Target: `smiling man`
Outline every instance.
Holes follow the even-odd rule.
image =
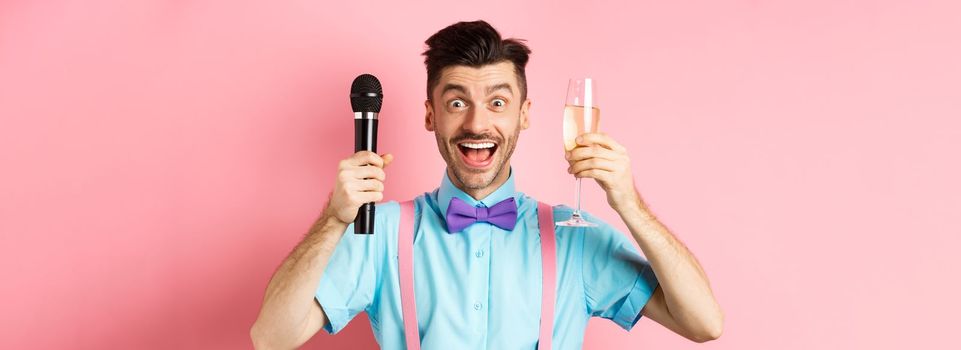
[[[504,39],[485,21],[455,23],[426,40],[427,91],[425,127],[435,135],[439,151],[447,165],[438,188],[407,203],[390,202],[378,204],[374,235],[347,234],[362,202],[381,201],[386,167],[394,157],[361,151],[341,161],[329,204],[304,239],[283,262],[269,282],[260,314],[250,332],[256,348],[294,348],[304,343],[321,329],[337,334],[358,312],[366,311],[378,343],[384,348],[422,347],[426,349],[576,349],[581,347],[589,317],[607,318],[629,331],[643,315],[693,341],[702,342],[720,337],[724,317],[700,265],[687,248],[652,214],[635,188],[627,150],[605,134],[585,134],[577,140],[579,146],[566,154],[572,175],[593,179],[604,189],[609,205],[619,214],[641,251],[623,234],[597,218],[587,215],[598,227],[545,227],[540,225],[571,217],[571,209],[565,206],[548,207],[516,190],[510,160],[521,131],[530,126],[525,69],[530,51],[520,40]],[[552,282],[553,292],[541,288]]]
[[[527,59],[527,49],[518,43],[513,53],[522,68],[516,70],[513,60],[492,63],[475,67],[466,59],[460,62],[444,62],[458,57],[441,56],[431,61],[433,52],[428,51],[428,66],[443,66],[447,69],[435,69],[433,76],[429,72],[428,85],[430,90],[426,104],[426,129],[435,133],[439,151],[448,165],[447,175],[453,185],[474,198],[482,199],[506,182],[510,173],[509,162],[521,130],[529,127],[528,113],[531,102],[526,99],[526,87],[521,91],[516,72],[522,71]]]

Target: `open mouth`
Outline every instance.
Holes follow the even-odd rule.
[[[464,163],[473,168],[484,168],[488,166],[492,163],[494,153],[495,153],[498,147],[497,143],[489,141],[465,141],[457,144],[462,159]]]

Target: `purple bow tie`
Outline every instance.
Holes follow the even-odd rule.
[[[517,207],[513,197],[504,200],[488,208],[484,207],[474,207],[454,196],[451,200],[446,213],[446,220],[449,233],[456,233],[476,222],[487,222],[507,231],[511,231],[515,227],[517,219]]]

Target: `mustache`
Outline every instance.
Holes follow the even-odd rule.
[[[466,133],[457,136],[453,138],[451,142],[455,144],[459,143],[463,141],[477,141],[492,140],[499,144],[503,144],[503,139],[495,135],[491,134],[483,134]]]

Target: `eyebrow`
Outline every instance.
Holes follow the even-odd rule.
[[[502,83],[500,84],[494,85],[487,88],[487,94],[489,95],[496,91],[501,90],[507,90],[512,93],[513,91],[510,84],[506,83]]]
[[[456,84],[448,83],[444,85],[440,95],[445,95],[448,91],[456,91],[461,93],[467,95],[467,90],[464,86]],[[512,86],[508,83],[502,83],[490,86],[489,86],[485,92],[489,95],[496,91],[501,90],[506,90],[511,93],[513,93]]]
[[[461,93],[466,95],[467,93],[466,89],[464,86],[455,84],[448,83],[446,84],[445,84],[441,92],[441,96],[445,94],[449,91],[457,91]]]

